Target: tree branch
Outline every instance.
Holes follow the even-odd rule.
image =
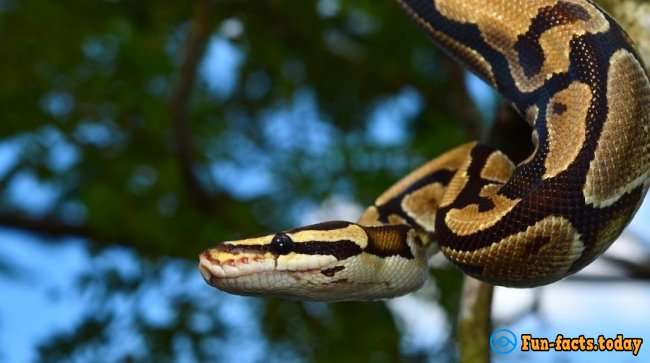
[[[112,245],[133,248],[134,243],[131,237],[122,235],[120,236],[109,237],[86,224],[74,224],[65,222],[52,216],[36,218],[32,218],[22,215],[15,211],[13,214],[5,213],[0,213],[0,225],[7,228],[25,231],[34,234],[47,237],[77,237],[87,239],[94,242],[99,241],[109,241]]]
[[[188,114],[189,104],[196,79],[197,67],[202,58],[213,27],[214,13],[214,0],[198,0],[193,20],[184,43],[176,86],[172,93],[170,101],[170,110],[174,132],[173,137],[174,149],[181,171],[183,179],[186,184],[188,191],[198,208],[204,212],[211,212],[214,207],[214,197],[204,185],[196,170],[193,158],[193,151],[192,130]]]
[[[450,100],[449,104],[453,110],[450,114],[457,115],[456,119],[462,126],[469,138],[475,140],[483,140],[486,133],[486,129],[485,125],[482,121],[479,113],[465,86],[465,68],[449,57],[441,57],[440,61],[446,73],[450,80],[449,96]]]
[[[604,255],[600,257],[600,258],[614,265],[623,270],[626,279],[650,280],[650,256],[645,256],[644,262],[635,262],[628,259],[624,259],[608,255]]]
[[[493,293],[493,286],[470,277],[465,277],[460,310],[458,330],[458,340],[460,351],[460,357],[459,361],[463,363],[484,362],[489,362],[490,358],[489,339],[491,327],[491,308]]]
[[[53,218],[41,218],[35,219],[29,218],[15,214],[4,214],[0,214],[0,226],[24,230],[35,233],[52,236],[67,236],[90,237],[92,231],[87,226],[71,224],[60,221]]]

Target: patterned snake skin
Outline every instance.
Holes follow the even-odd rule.
[[[532,127],[533,153],[516,167],[502,152],[474,141],[447,152],[411,173],[381,195],[356,223],[330,222],[250,239],[225,242],[200,254],[200,270],[209,285],[237,294],[284,297],[307,300],[362,300],[393,297],[419,288],[426,277],[428,252],[437,246],[452,263],[471,276],[493,284],[516,287],[529,287],[552,283],[585,267],[608,248],[634,216],[650,185],[650,82],[628,37],[612,19],[589,0],[398,0],[399,5],[432,40],[501,93]]]

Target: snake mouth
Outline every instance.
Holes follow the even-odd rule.
[[[209,284],[214,286],[217,281],[222,279],[237,278],[259,273],[270,272],[274,270],[276,262],[271,258],[266,258],[259,256],[219,259],[211,257],[209,250],[201,254],[199,261],[199,269],[204,280]]]
[[[332,256],[324,255],[302,256],[298,258],[289,258],[285,256],[268,253],[260,254],[243,254],[215,253],[215,249],[210,249],[202,253],[199,258],[199,270],[204,280],[210,285],[222,289],[235,284],[237,280],[264,279],[265,275],[272,275],[283,274],[287,275],[310,274],[318,273],[330,267],[337,260]]]

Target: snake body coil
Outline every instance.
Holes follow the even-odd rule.
[[[467,143],[437,158],[411,173],[379,197],[357,223],[330,222],[251,239],[225,242],[200,254],[200,271],[208,283],[223,290],[239,294],[287,297],[308,300],[361,300],[391,297],[417,289],[426,277],[427,246],[437,246],[452,263],[471,276],[493,284],[517,287],[537,286],[554,282],[585,267],[608,248],[634,216],[650,185],[650,83],[642,65],[627,36],[613,20],[589,0],[398,0],[399,5],[433,40],[500,92],[531,125],[534,152],[517,167],[500,151],[479,143]]]

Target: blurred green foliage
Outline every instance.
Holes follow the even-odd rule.
[[[138,255],[140,274],[125,279],[111,268],[93,270],[81,279],[79,288],[93,293],[86,320],[73,332],[56,332],[40,347],[41,361],[83,361],[102,352],[115,330],[115,313],[107,304],[116,296],[137,297],[152,284],[162,284],[162,266],[179,258],[190,261],[178,268],[185,277],[196,274],[193,261],[200,251],[219,241],[297,225],[298,217],[328,198],[339,195],[366,205],[415,166],[474,136],[468,119],[473,107],[466,98],[462,72],[434,48],[393,2],[334,0],[306,1],[271,0],[251,1],[82,1],[0,0],[0,101],[0,143],[13,149],[15,160],[0,175],[0,224],[54,236],[73,234],[86,238],[99,260],[105,249],[121,245]],[[431,352],[404,353],[395,324],[383,303],[325,305],[327,318],[311,313],[307,304],[261,299],[256,310],[275,359],[323,362],[384,362],[428,360]],[[183,335],[199,361],[220,361],[219,354],[205,347],[233,332],[221,331],[218,316],[207,332],[187,324],[192,315],[210,316],[210,308],[223,301],[219,293],[206,287],[201,301],[170,292],[175,319],[162,325],[150,323],[135,312],[132,326],[146,348],[146,355],[118,358],[124,361],[170,361],[176,358],[173,341]],[[436,271],[439,302],[444,306],[453,327],[461,275],[444,266]],[[25,177],[55,192],[51,202],[37,208],[10,194]],[[405,134],[384,139],[375,136],[380,117],[394,118]],[[199,58],[192,60],[186,49],[198,49]],[[184,99],[184,84],[192,92]]]

